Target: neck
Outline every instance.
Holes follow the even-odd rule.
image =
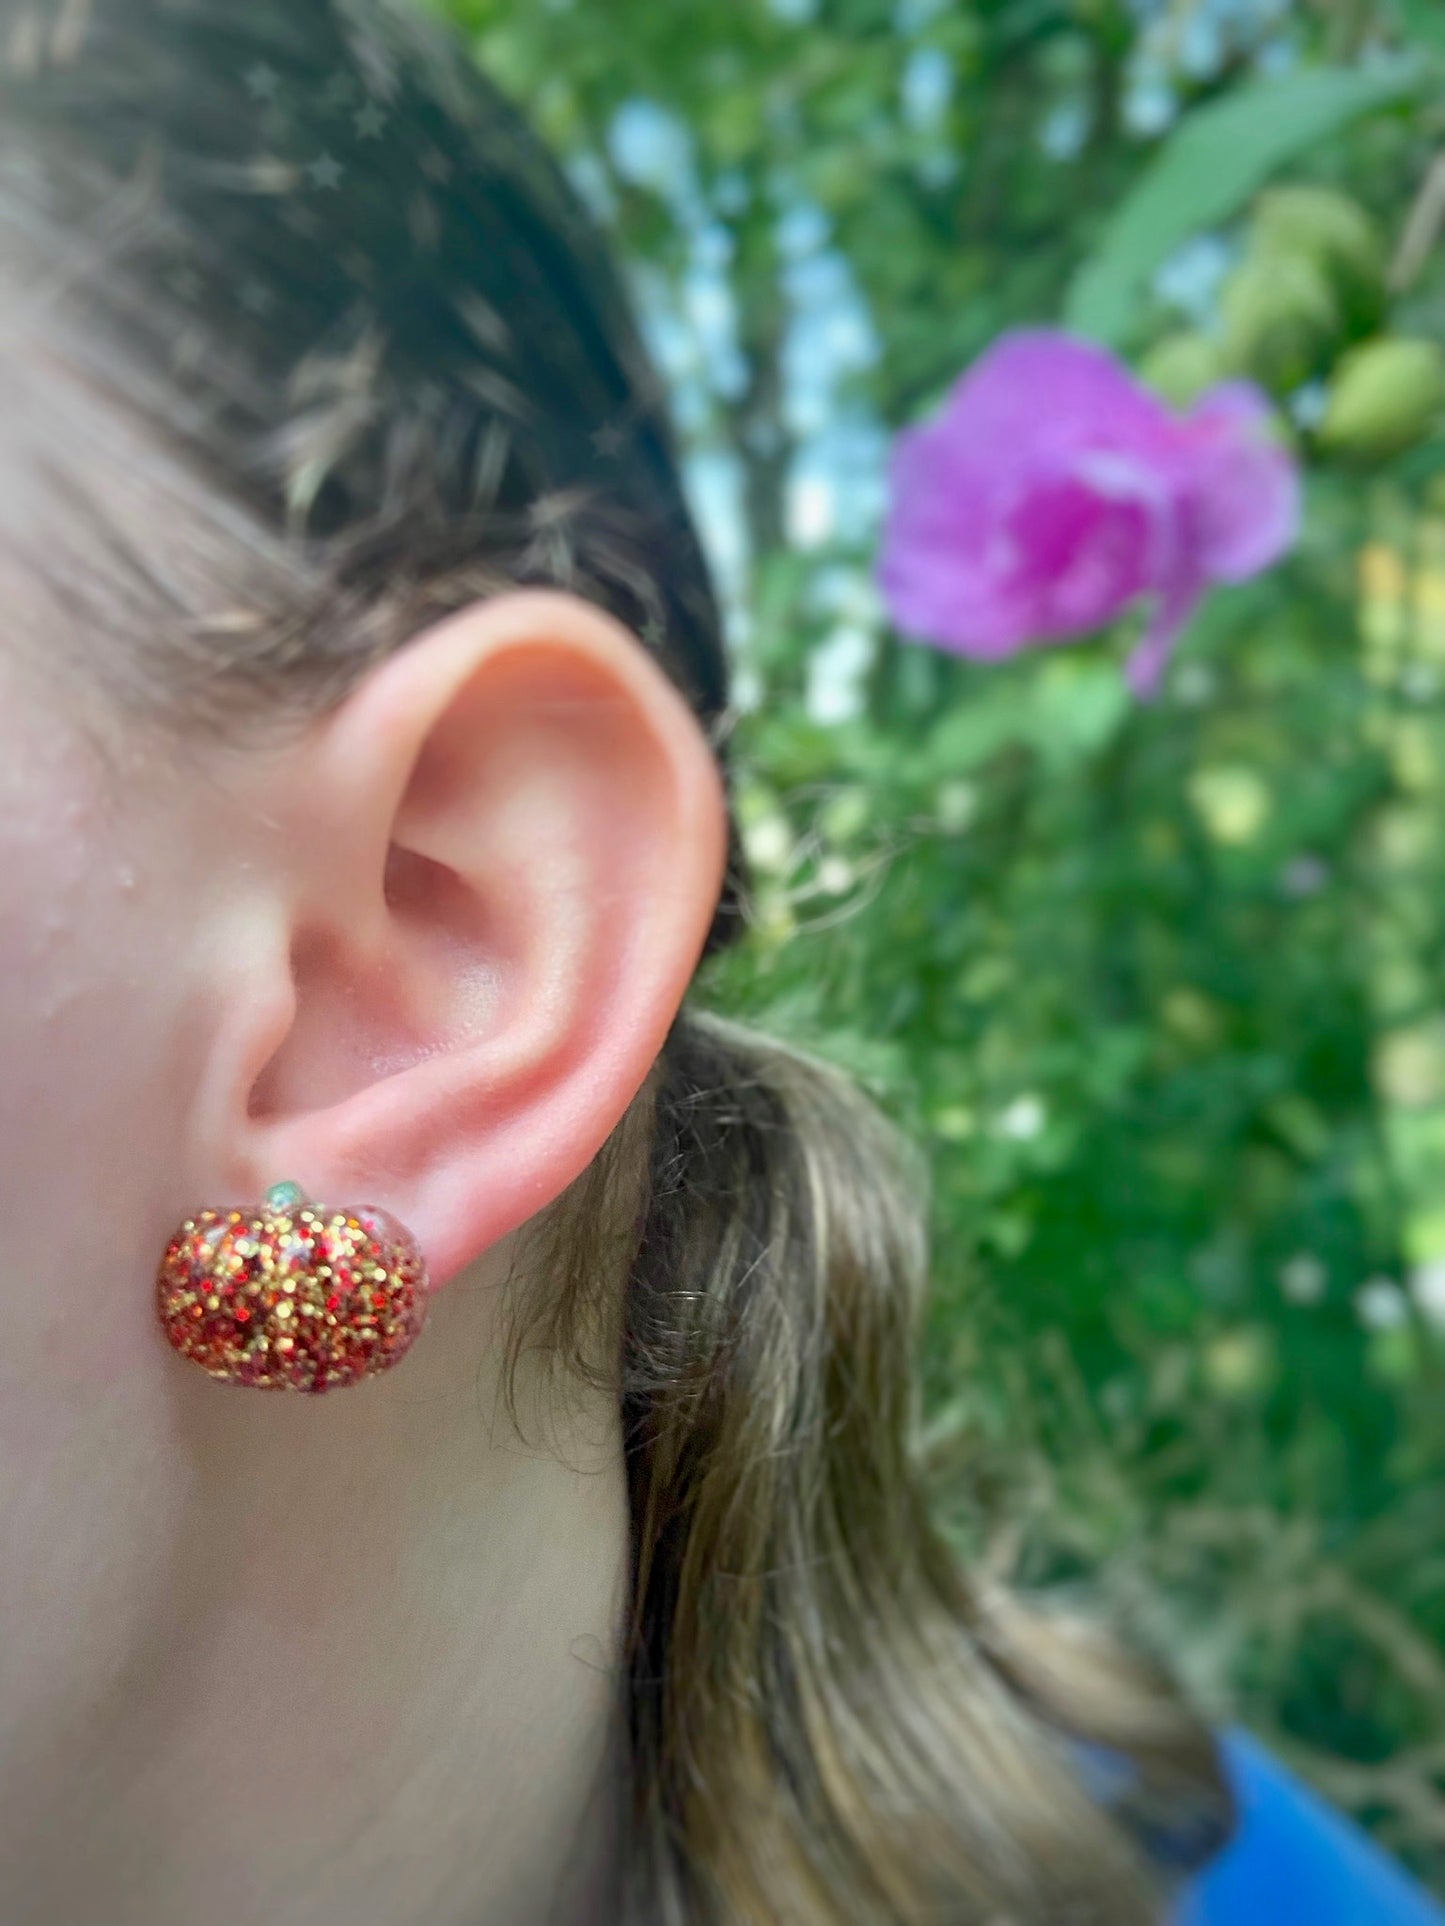
[[[618,1659],[629,1541],[617,1402],[583,1392],[519,1438],[501,1398],[495,1289],[461,1279],[436,1301],[429,1328],[394,1376],[314,1400],[214,1386],[198,1376],[177,1387],[196,1474],[188,1531],[170,1590],[173,1608],[89,1738],[86,1771],[65,1781],[64,1811],[46,1817],[68,1849],[47,1871],[34,1917],[93,1926],[187,1926],[208,1917],[236,1926],[475,1926],[564,1926],[601,1916],[615,1847],[622,1769]]]

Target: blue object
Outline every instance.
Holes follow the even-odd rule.
[[[1240,1827],[1230,1847],[1192,1888],[1175,1926],[1445,1926],[1445,1910],[1416,1885],[1359,1830],[1310,1792],[1255,1741],[1237,1732],[1224,1741],[1224,1751],[1240,1810]]]

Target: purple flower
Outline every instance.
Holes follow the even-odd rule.
[[[1274,563],[1293,546],[1300,525],[1301,483],[1288,453],[1272,439],[1267,399],[1248,383],[1221,384],[1182,417],[1138,383],[1124,366],[1098,346],[1057,333],[1024,330],[1005,337],[965,374],[935,419],[900,435],[892,462],[892,506],[878,573],[885,600],[900,631],[982,661],[1002,659],[1030,645],[1080,636],[1099,628],[1146,596],[1153,603],[1150,624],[1129,665],[1130,684],[1141,698],[1154,694],[1178,636],[1211,584],[1246,580]]]

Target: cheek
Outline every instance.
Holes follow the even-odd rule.
[[[85,751],[49,738],[34,719],[19,725],[0,680],[0,894],[0,1390],[0,1695],[12,1740],[25,1730],[27,1709],[50,1721],[69,1695],[93,1704],[98,1684],[117,1675],[162,1583],[188,1490],[184,1453],[173,1450],[175,1422],[168,1353],[151,1311],[160,1189],[182,1164],[187,1051],[180,979],[168,979],[166,863],[127,844]]]
[[[174,1010],[168,1008],[163,896],[145,856],[129,850],[77,756],[31,748],[10,760],[0,791],[0,1136],[0,1307],[8,1332],[0,1357],[0,1414],[10,1393],[25,1394],[16,1378],[37,1364],[50,1392],[114,1381],[141,1349],[123,1335],[134,1319],[133,1272],[144,1256],[134,1246],[158,1160],[176,1150],[177,1122],[163,1094],[176,1089]]]

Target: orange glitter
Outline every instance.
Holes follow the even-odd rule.
[[[259,1208],[204,1210],[185,1222],[166,1247],[158,1275],[158,1314],[173,1348],[219,1380],[262,1388],[318,1393],[390,1369],[407,1352],[425,1322],[429,1289],[424,1259],[409,1231],[378,1206],[333,1211],[297,1198],[278,1204],[279,1189]]]

